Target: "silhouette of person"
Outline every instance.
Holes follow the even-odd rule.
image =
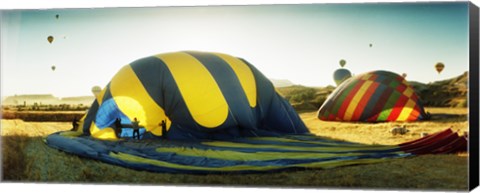
[[[78,125],[79,127],[78,121],[76,117],[75,116],[72,122],[72,127],[74,127],[70,130],[73,131],[77,131],[78,129]]]
[[[116,132],[117,137],[119,137],[122,129],[121,120],[120,118],[116,118],[114,125],[115,129],[115,134]]]
[[[167,133],[166,128],[166,122],[167,121],[163,120],[162,121],[160,124],[160,125],[162,128],[162,138],[166,138]]]
[[[136,117],[135,117],[133,121],[132,122],[133,134],[133,138],[134,140],[136,136],[138,140],[139,138],[140,140],[139,127],[139,122]]]

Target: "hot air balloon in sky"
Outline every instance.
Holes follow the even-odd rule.
[[[352,77],[352,75],[350,71],[346,69],[340,68],[342,69],[337,69],[334,73],[334,80],[337,85],[337,86],[341,84],[342,82],[351,77]]]
[[[435,67],[436,71],[440,74],[443,70],[445,66],[443,63],[439,62],[435,65]]]
[[[407,77],[407,74],[406,73],[402,73],[402,77],[405,78]]]
[[[339,62],[340,66],[343,67],[346,65],[346,61],[343,59],[342,58]]]
[[[59,19],[59,14],[56,14],[55,18],[56,16],[56,19]]]
[[[49,43],[52,43],[54,39],[54,37],[52,36],[48,36],[47,39]]]
[[[96,96],[97,96],[101,93],[102,89],[100,86],[93,86],[91,92],[92,90],[92,93]]]
[[[53,65],[51,67],[52,71],[55,71],[56,67],[57,66]]]
[[[369,47],[372,47],[374,45],[371,43],[370,42]]]

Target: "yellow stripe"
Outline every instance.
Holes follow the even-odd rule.
[[[130,65],[126,65],[114,76],[110,84],[110,91],[115,102],[120,110],[131,120],[132,120],[136,117],[140,124],[145,127],[145,129],[153,134],[158,136],[162,135],[162,129],[160,124],[162,120],[167,120],[167,129],[169,129],[171,123],[164,111],[160,106],[158,106],[145,89],[133,70]]]
[[[81,131],[64,131],[58,134],[61,136],[63,136],[68,138],[72,138],[77,137],[83,134],[83,132]]]
[[[344,120],[350,120],[353,115],[356,108],[358,106],[359,102],[365,93],[373,82],[374,81],[368,81],[368,80],[364,82],[364,83],[350,102],[344,115],[343,121]]]
[[[117,139],[114,129],[110,128],[111,127],[100,129],[98,128],[92,120],[92,122],[90,128],[90,132],[92,137],[105,140],[113,140]]]
[[[223,141],[215,141],[211,142],[202,142],[202,144],[211,146],[220,147],[226,147],[243,148],[266,149],[271,149],[269,148],[276,149],[288,150],[307,151],[324,151],[341,152],[345,151],[366,150],[385,150],[395,148],[392,146],[374,146],[366,145],[362,147],[360,146],[353,147],[351,146],[345,146],[323,147],[303,147],[295,146],[281,145],[259,144],[238,143]]]
[[[294,152],[259,152],[249,153],[233,151],[225,150],[211,150],[209,149],[205,150],[192,148],[174,147],[171,148],[167,147],[162,147],[155,150],[159,152],[168,153],[174,153],[178,155],[186,156],[190,156],[210,158],[227,160],[238,161],[244,161],[263,160],[261,161],[280,159],[304,159],[327,158],[332,158],[337,157],[337,158],[350,156],[354,156],[365,155],[361,153],[343,153],[339,154],[331,153],[316,153]]]
[[[317,162],[279,166],[266,165],[266,166],[240,165],[229,166],[219,167],[204,167],[200,166],[184,165],[173,163],[152,159],[145,158],[128,154],[120,153],[114,153],[112,152],[108,155],[114,158],[122,160],[126,162],[148,164],[161,167],[173,168],[177,169],[203,171],[215,171],[219,172],[224,171],[228,172],[239,171],[244,171],[248,170],[253,171],[265,171],[284,168],[293,167],[316,168],[332,168],[342,166],[351,165],[372,163],[376,163],[386,161],[390,159],[380,159],[376,158],[368,159],[342,160],[323,161]]]
[[[339,144],[338,142],[332,141],[310,141],[302,140],[290,139],[275,137],[253,137],[251,138],[247,138],[248,140],[259,141],[267,141],[286,142],[293,142],[311,144],[331,145],[339,146],[350,147],[363,147],[366,145],[364,144],[345,144],[343,143]],[[385,147],[385,145],[370,145],[368,146],[375,147]]]
[[[189,111],[195,121],[200,125],[209,128],[214,128],[222,124],[227,119],[228,113],[228,105],[222,93],[215,80],[204,65],[192,56],[185,53],[180,52],[176,53],[161,54],[156,56],[166,63],[166,65],[170,71],[177,85]]]
[[[157,166],[164,167],[180,169],[189,170],[212,171],[239,171],[248,170],[263,171],[276,169],[283,168],[279,166],[261,166],[239,165],[232,166],[216,167],[206,167],[187,165],[182,165],[163,161],[145,158],[128,154],[120,153],[116,154],[112,152],[109,155],[114,158],[120,159],[124,161],[138,163],[149,164]]]
[[[244,62],[237,58],[232,56],[220,53],[214,53],[228,63],[235,73],[240,82],[240,83],[249,102],[250,107],[254,108],[256,105],[256,99],[257,95],[256,90],[256,85],[254,76],[250,68]]]
[[[408,85],[406,89],[403,93],[404,95],[408,97],[411,97],[414,92],[414,90],[409,86]]]
[[[401,112],[398,118],[397,117],[397,121],[406,121],[409,117],[411,113],[414,109],[415,105],[415,102],[413,100],[409,99],[408,100],[404,107],[403,107]]]
[[[362,164],[366,164],[377,163],[386,161],[391,159],[389,159],[370,158],[372,159],[364,159],[344,160],[340,160],[342,161],[336,160],[320,162],[316,162],[300,164],[296,164],[295,166],[309,168],[323,168],[323,169],[339,167],[340,166],[355,165]]]
[[[106,88],[103,88],[96,98],[99,106],[102,104],[104,95],[106,91]]]

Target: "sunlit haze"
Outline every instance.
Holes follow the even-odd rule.
[[[137,59],[160,53],[189,50],[222,52],[245,59],[255,66],[270,79],[287,79],[296,84],[308,86],[321,86],[334,85],[333,72],[340,67],[339,59],[347,60],[345,67],[355,75],[374,70],[389,70],[399,74],[406,73],[407,79],[426,83],[458,76],[468,70],[468,2],[451,3],[329,4],[240,6],[186,7],[120,8],[17,10],[2,11],[1,23],[1,67],[2,97],[17,94],[51,94],[62,97],[69,96],[91,95],[91,88],[95,85],[105,86],[121,67]],[[439,74],[433,66],[438,62],[445,63],[445,69]],[[52,44],[47,41],[48,35],[54,37]]]

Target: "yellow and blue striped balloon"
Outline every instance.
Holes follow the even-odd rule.
[[[132,129],[124,128],[118,136],[115,133],[113,124],[118,117],[123,125],[129,125],[135,117],[142,127],[140,131],[142,138],[153,138],[162,136],[171,139],[225,139],[250,136],[256,136],[273,135],[281,133],[296,134],[309,132],[304,124],[288,102],[276,92],[271,82],[253,66],[243,59],[220,53],[214,53],[190,51],[184,51],[155,55],[137,60],[121,68],[102,91],[83,120],[83,132],[96,138],[105,139],[115,139],[119,137],[132,137]],[[162,132],[161,121],[166,120],[166,133]]]

